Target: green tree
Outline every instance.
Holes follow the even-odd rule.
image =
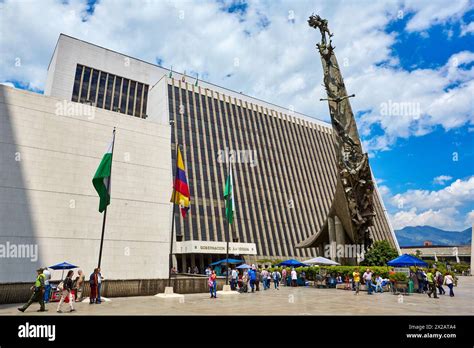
[[[385,266],[387,262],[397,257],[398,257],[398,253],[396,249],[392,248],[388,242],[384,240],[375,242],[365,255],[362,265],[366,265]]]

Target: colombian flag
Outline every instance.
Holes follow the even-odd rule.
[[[171,202],[180,205],[181,211],[183,218],[185,217],[188,210],[190,206],[190,196],[188,184],[186,179],[185,168],[183,160],[179,146],[178,148],[176,168],[176,172],[171,200]],[[174,202],[172,201],[174,196]]]

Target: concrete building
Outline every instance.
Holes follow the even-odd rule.
[[[224,217],[223,186],[230,161],[234,162],[235,224],[230,237],[231,255],[252,262],[262,259],[308,258],[316,256],[316,249],[296,249],[295,245],[311,236],[323,224],[335,187],[336,168],[331,125],[287,109],[202,81],[196,85],[194,79],[163,68],[65,35],[60,35],[49,66],[44,96],[0,85],[0,244],[11,253],[1,262],[0,283],[30,281],[36,267],[66,261],[80,265],[88,273],[96,266],[103,215],[98,213],[98,197],[91,183],[92,177],[111,138],[113,127],[117,128],[112,174],[112,199],[108,211],[102,267],[108,279],[160,279],[167,277],[172,207],[170,200],[176,144],[182,145],[191,196],[191,210],[186,220],[177,212],[175,216],[175,262],[180,272],[196,265],[201,270],[212,261],[223,258],[228,231]],[[388,240],[394,248],[398,245],[378,192],[375,201],[377,215],[371,231],[374,240]],[[36,257],[12,257],[11,250],[21,248],[25,254],[30,246],[38,246]]]

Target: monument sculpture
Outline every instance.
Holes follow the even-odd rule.
[[[324,224],[318,234],[322,239],[329,234],[329,242],[337,240],[337,244],[349,242],[357,244],[363,244],[366,250],[371,246],[372,242],[369,229],[373,224],[375,213],[373,199],[374,185],[367,154],[363,152],[354,116],[351,107],[349,99],[355,95],[348,95],[344,83],[334,51],[332,40],[333,35],[328,28],[328,21],[317,15],[311,15],[308,21],[309,26],[320,30],[322,40],[316,46],[321,58],[324,75],[324,86],[328,97],[320,100],[327,100],[334,134],[334,143],[337,155],[337,180],[335,193],[330,210]],[[334,228],[334,219],[336,223]]]

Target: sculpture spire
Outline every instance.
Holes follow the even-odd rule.
[[[345,234],[352,242],[359,244],[363,243],[366,249],[372,244],[369,229],[373,224],[375,213],[373,201],[374,186],[367,154],[363,152],[354,116],[348,99],[356,95],[348,95],[343,80],[335,54],[331,39],[333,35],[328,28],[328,21],[317,15],[311,15],[308,21],[309,26],[320,30],[322,40],[316,45],[320,55],[324,74],[324,84],[328,97],[320,100],[327,100],[334,134],[334,142],[337,154],[337,185],[331,208],[328,214],[328,218],[339,217],[344,228]],[[328,219],[318,234],[323,235],[328,228]]]

